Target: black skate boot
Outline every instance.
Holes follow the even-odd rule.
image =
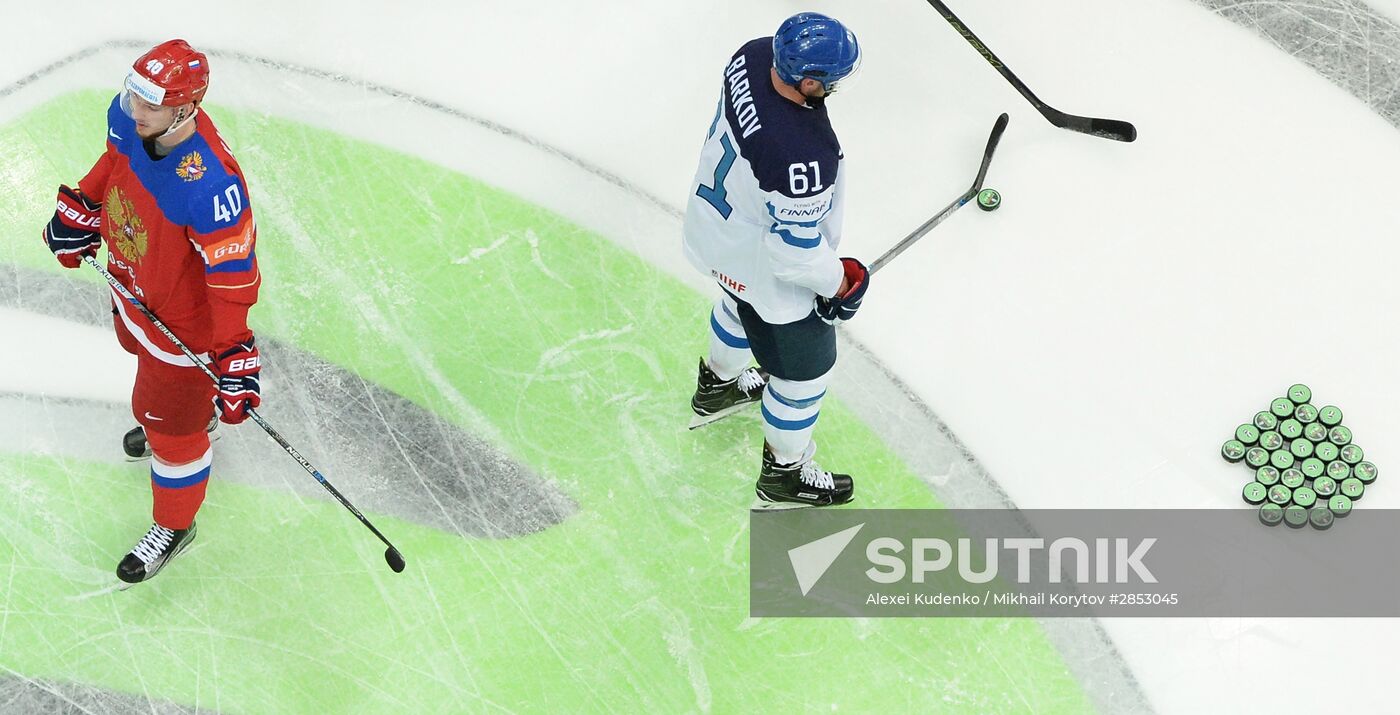
[[[123,449],[127,461],[139,461],[150,458],[152,454],[142,426],[138,425],[126,433],[123,438]],[[216,431],[219,421],[217,415],[210,420],[206,430],[210,435],[211,441],[217,440],[221,434]]]
[[[117,574],[120,580],[128,584],[140,583],[153,577],[173,558],[187,548],[197,533],[193,522],[188,530],[173,530],[154,524],[147,533],[129,553],[122,559],[117,568]]]
[[[701,359],[696,391],[692,399],[692,408],[695,414],[688,428],[694,429],[718,420],[737,411],[746,405],[759,401],[768,379],[768,374],[754,368],[747,368],[736,378],[728,381],[722,380]]]
[[[845,504],[853,501],[853,480],[849,475],[832,473],[822,469],[809,457],[803,461],[790,464],[778,464],[765,446],[761,473],[756,488],[760,508],[773,509],[793,508],[807,506],[827,506]]]

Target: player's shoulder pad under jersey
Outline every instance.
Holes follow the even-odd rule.
[[[245,183],[236,168],[223,160],[224,152],[215,151],[202,133],[196,133],[191,139],[181,145],[168,159],[177,162],[174,171],[185,185],[190,228],[199,233],[212,233],[238,226],[249,209],[249,201]]]
[[[811,107],[799,105],[785,98],[774,88],[771,71],[773,60],[772,37],[749,41],[735,53],[725,70],[724,109],[727,121],[739,144],[738,151],[749,163],[763,192],[780,194],[789,198],[802,199],[821,193],[835,183],[842,152],[824,106]]]

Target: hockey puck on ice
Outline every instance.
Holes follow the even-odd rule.
[[[1294,384],[1287,390],[1287,396],[1294,404],[1299,405],[1305,404],[1310,401],[1312,394],[1310,388],[1303,384]]]
[[[1364,459],[1364,451],[1360,446],[1353,443],[1342,446],[1339,451],[1341,460],[1345,462],[1349,465],[1356,465]]]
[[[1358,479],[1354,477],[1350,477],[1341,481],[1340,486],[1341,495],[1345,496],[1353,501],[1359,500],[1364,494],[1365,489],[1363,483]]]
[[[1343,425],[1338,425],[1328,430],[1328,441],[1339,447],[1345,446],[1351,442],[1353,436],[1351,430],[1347,427]]]
[[[1293,503],[1306,509],[1312,508],[1317,500],[1317,495],[1315,491],[1305,486],[1301,486],[1294,490],[1292,495]]]
[[[1295,439],[1290,442],[1289,448],[1294,457],[1301,460],[1312,456],[1314,452],[1314,448],[1313,443],[1305,439]]]
[[[1335,460],[1327,463],[1326,472],[1326,476],[1331,478],[1335,481],[1341,481],[1351,476],[1352,468],[1341,460]]]
[[[1353,467],[1352,474],[1364,484],[1368,484],[1374,481],[1378,475],[1378,470],[1374,464],[1368,461],[1361,461]]]
[[[1329,462],[1338,458],[1339,452],[1337,446],[1327,442],[1323,442],[1316,445],[1314,455],[1324,462]]]
[[[1256,481],[1252,481],[1245,485],[1243,492],[1243,497],[1246,502],[1250,504],[1256,505],[1265,501],[1267,494],[1267,487]]]
[[[1335,516],[1339,518],[1347,516],[1352,509],[1353,505],[1352,500],[1348,497],[1342,494],[1336,494],[1328,499],[1327,505],[1329,509]]]
[[[1258,441],[1261,431],[1252,424],[1241,424],[1235,431],[1235,439],[1246,445],[1250,445],[1254,444]]]
[[[1247,449],[1245,455],[1245,461],[1250,467],[1257,468],[1263,466],[1269,462],[1269,452],[1263,448],[1255,446]]]
[[[1232,439],[1224,443],[1221,450],[1222,457],[1227,461],[1233,463],[1237,463],[1243,459],[1246,451],[1245,445],[1238,440]]]
[[[1278,433],[1286,439],[1296,439],[1302,435],[1303,428],[1302,423],[1292,417],[1279,422]]]
[[[1330,428],[1341,423],[1343,416],[1342,412],[1338,407],[1328,405],[1319,410],[1318,417],[1319,421]]]
[[[1278,418],[1269,411],[1260,411],[1254,416],[1253,421],[1254,426],[1260,431],[1275,430],[1278,425]]]
[[[1294,504],[1288,506],[1283,509],[1284,519],[1285,524],[1293,528],[1300,528],[1306,525],[1309,519],[1307,509]]]
[[[1289,451],[1284,449],[1279,449],[1271,452],[1269,463],[1281,470],[1290,469],[1294,464],[1295,459],[1293,454]]]
[[[1293,417],[1302,423],[1307,424],[1316,422],[1318,418],[1318,412],[1317,408],[1310,404],[1299,405],[1295,410]]]
[[[1317,422],[1311,422],[1304,425],[1303,437],[1312,442],[1317,443],[1325,441],[1328,433],[1327,427]]]
[[[976,202],[979,208],[988,212],[996,210],[1001,204],[1001,197],[998,191],[990,188],[980,190],[976,197]]]
[[[1292,490],[1280,484],[1276,484],[1268,488],[1267,495],[1268,500],[1276,504],[1283,505],[1290,503],[1292,499]]]
[[[1314,528],[1320,530],[1325,530],[1331,527],[1335,519],[1334,515],[1328,507],[1321,505],[1316,505],[1309,509],[1308,514],[1308,519]]]
[[[1273,400],[1270,407],[1270,411],[1276,416],[1281,419],[1288,418],[1293,414],[1295,407],[1293,403],[1286,397],[1281,397]]]
[[[1267,450],[1273,451],[1281,449],[1284,444],[1284,437],[1275,431],[1264,431],[1259,434],[1258,441],[1259,446]]]
[[[1277,504],[1271,502],[1261,505],[1259,512],[1259,519],[1265,526],[1277,526],[1283,519],[1283,509]]]
[[[1255,481],[1264,487],[1268,487],[1278,483],[1281,478],[1281,471],[1271,465],[1265,465],[1257,469],[1255,473]]]
[[[1326,499],[1337,493],[1338,486],[1337,482],[1333,478],[1326,476],[1316,478],[1312,485],[1312,489],[1318,497]]]

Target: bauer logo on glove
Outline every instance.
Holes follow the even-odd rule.
[[[58,189],[55,214],[42,233],[46,244],[63,266],[74,269],[80,264],[82,256],[95,255],[101,244],[100,228],[102,207],[66,184]]]
[[[216,361],[216,366],[219,377],[218,405],[222,422],[237,425],[246,419],[248,410],[256,408],[261,404],[259,375],[262,360],[252,337],[220,353]]]

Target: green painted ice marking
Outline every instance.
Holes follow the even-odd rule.
[[[989,619],[747,619],[747,517],[760,440],[757,420],[741,416],[691,434],[683,428],[708,301],[613,244],[537,206],[439,166],[303,125],[215,107],[212,111],[247,172],[259,224],[264,290],[252,321],[258,332],[291,341],[492,439],[567,491],[581,505],[578,515],[541,533],[499,541],[471,539],[370,513],[407,556],[406,573],[389,573],[373,540],[339,506],[213,479],[195,548],[156,581],[126,593],[93,595],[148,519],[148,486],[140,466],[114,466],[19,454],[0,454],[0,667],[14,676],[68,681],[230,712],[787,712],[1085,712],[1089,703],[1035,621]],[[100,149],[107,95],[85,92],[57,98],[0,130],[0,260],[59,271],[37,237],[57,183],[77,181]],[[859,473],[859,505],[937,507],[927,488],[840,403],[828,402],[818,431],[825,461]],[[290,459],[266,469],[299,470]]]

